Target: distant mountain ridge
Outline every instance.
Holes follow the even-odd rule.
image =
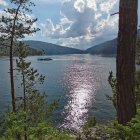
[[[31,40],[27,41],[24,41],[25,44],[29,45],[29,47],[33,49],[38,51],[42,51],[42,50],[46,53],[44,54],[51,55],[55,55],[72,54],[92,54],[108,56],[114,56],[116,55],[117,47],[117,38],[114,39],[109,41],[107,41],[105,42],[94,46],[84,51],[84,50],[75,49],[75,48],[66,47],[50,43],[38,41]],[[138,29],[138,37],[140,37],[140,29]]]
[[[109,41],[107,41],[105,42],[94,46],[90,48],[89,48],[84,52],[87,53],[91,54],[104,55],[108,55],[106,56],[110,55],[113,56],[111,55],[116,55],[117,47],[117,38],[114,39]],[[140,37],[140,29],[138,29],[138,37]]]
[[[46,53],[44,54],[51,55],[56,55],[71,54],[82,54],[85,52],[83,51],[78,49],[72,48],[61,46],[54,44],[45,42],[30,40],[28,41],[24,41],[25,44],[29,45],[29,47],[40,51],[42,50]]]
[[[116,54],[117,46],[117,39],[112,39],[114,40],[107,41],[98,45],[92,47],[86,50],[85,53],[93,54],[102,55],[112,55]]]
[[[26,47],[27,52],[28,56],[41,55],[43,55],[43,51],[38,50],[28,47]],[[0,56],[9,56],[10,49],[7,47],[1,46],[0,44]],[[14,46],[13,50],[13,54],[14,56],[18,56],[17,48]]]

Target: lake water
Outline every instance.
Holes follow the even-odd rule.
[[[37,69],[39,73],[41,73],[46,76],[45,83],[39,87],[41,91],[46,91],[48,95],[48,99],[50,102],[56,99],[60,99],[59,106],[53,114],[53,121],[55,126],[67,129],[79,130],[86,121],[88,117],[92,117],[95,116],[98,122],[106,122],[114,118],[114,109],[111,102],[107,100],[105,95],[107,94],[111,95],[111,89],[107,81],[108,75],[111,70],[115,72],[115,58],[111,57],[103,57],[90,55],[86,54],[80,55],[73,55],[51,56],[46,56],[52,58],[52,61],[37,61],[37,58],[40,58],[40,56],[28,57],[27,60],[32,62],[32,66]],[[4,57],[0,59],[0,112],[4,112],[9,106],[11,102],[9,84],[9,62],[8,58]],[[19,82],[15,76],[16,89],[19,91],[18,86],[19,86]],[[16,71],[15,74],[16,76]]]

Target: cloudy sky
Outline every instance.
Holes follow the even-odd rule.
[[[38,40],[42,41],[49,42],[65,46],[77,48],[82,49],[86,49],[92,46],[100,43],[114,38],[117,36],[118,26],[118,15],[110,16],[110,14],[117,12],[118,12],[119,2],[119,0],[33,0],[33,1],[36,5],[36,6],[33,10],[33,16],[37,17],[38,19],[37,26],[42,30],[32,37],[25,38],[27,39]],[[0,8],[8,6],[6,0],[0,0]],[[137,13],[140,13],[140,1],[139,4],[139,12]],[[140,17],[139,19],[139,25],[140,23]]]

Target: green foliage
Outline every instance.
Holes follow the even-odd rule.
[[[77,138],[77,140],[82,140],[83,138],[93,140],[91,139],[95,140],[99,139],[100,140],[104,139],[105,140],[139,140],[140,138],[140,111],[139,107],[140,103],[140,72],[139,68],[140,62],[140,40],[139,38],[137,43],[136,58],[136,63],[138,67],[137,68],[135,80],[136,87],[135,89],[137,104],[138,112],[135,118],[134,118],[126,125],[125,126],[120,124],[119,125],[117,121],[112,122],[114,123],[109,123],[107,124],[108,126],[103,125],[103,126],[98,125],[98,123],[95,127],[89,120],[86,124],[85,123],[84,130]],[[117,88],[117,83],[116,79],[113,75],[113,73],[112,71],[109,73],[108,82],[111,87],[113,95],[112,96],[108,95],[106,95],[107,99],[111,101],[112,101],[113,104],[116,110],[117,110],[117,94],[116,90]]]
[[[117,94],[116,89],[117,83],[116,79],[113,75],[113,72],[111,72],[113,71],[109,72],[108,82],[111,87],[113,95],[112,96],[106,95],[107,99],[111,101],[112,101],[114,107],[117,111]]]
[[[67,134],[63,132],[61,132],[53,128],[51,124],[48,122],[45,121],[40,123],[35,127],[30,128],[30,129],[29,131],[31,135],[30,134],[29,139],[33,140],[35,140],[33,139],[38,140],[39,137],[39,140],[41,139],[48,140],[46,139],[50,140],[48,139],[55,140],[70,140],[74,139],[72,138]]]
[[[28,116],[31,118],[30,123],[33,124],[33,120],[35,122],[40,122],[38,121],[42,119],[51,113],[57,106],[58,104],[58,101],[54,101],[53,103],[49,104],[47,101],[47,97],[46,93],[39,93],[41,92],[37,89],[37,85],[39,84],[43,84],[45,79],[45,77],[41,74],[38,73],[37,70],[31,67],[31,63],[30,62],[26,62],[25,57],[26,59],[27,54],[26,47],[23,47],[25,44],[21,42],[20,43],[17,50],[18,51],[18,55],[19,59],[16,60],[17,64],[17,69],[21,76],[22,81],[21,85],[23,89],[23,96],[19,98],[20,102],[22,100],[21,104],[19,104],[19,108],[20,110],[22,109],[27,111],[28,112]]]
[[[40,122],[36,125],[34,126],[30,126],[27,124],[25,123],[28,123],[24,121],[25,117],[27,114],[27,113],[23,111],[16,113],[10,112],[5,115],[5,123],[3,125],[3,129],[5,129],[3,136],[3,137],[0,138],[0,140],[23,140],[24,136],[24,127],[27,126],[28,126],[28,140],[61,140],[72,140],[75,139],[69,136],[69,135],[63,132],[59,132],[59,131],[53,128],[50,122],[46,121],[45,120]]]
[[[18,107],[17,111],[15,112],[10,112],[5,115],[3,123],[3,136],[2,140],[6,139],[7,140],[13,140],[17,139],[20,140],[25,139],[25,134],[28,140],[45,140],[49,139],[54,140],[71,140],[72,138],[67,134],[63,132],[60,132],[52,127],[50,119],[50,114],[58,105],[58,101],[53,101],[55,102],[49,103],[47,101],[47,97],[45,93],[41,93],[37,88],[38,83],[39,84],[43,84],[45,77],[41,74],[38,73],[36,69],[32,68],[30,62],[26,62],[27,52],[25,44],[21,42],[20,41],[17,47],[18,55],[18,59],[16,60],[17,66],[18,74],[20,74],[22,80],[21,85],[22,90],[23,88],[23,92],[20,97],[17,97]]]
[[[37,20],[36,18],[31,18],[26,14],[32,13],[32,10],[29,8],[32,6],[36,6],[29,0],[12,0],[11,3],[11,7],[9,8],[4,9],[4,15],[3,13],[0,19],[1,24],[0,25],[1,38],[5,40],[6,39],[10,39],[14,37],[16,39],[24,38],[26,34],[27,35],[31,35],[31,34],[36,32],[40,29],[36,28],[34,28],[33,25]],[[3,42],[6,44],[3,46],[8,46],[10,42]]]
[[[87,139],[85,140],[91,139],[92,140],[93,137],[92,132],[92,128],[95,128],[96,124],[96,118],[94,117],[91,118],[90,117],[84,125],[83,128],[83,132],[81,134],[77,135],[76,140],[78,140]]]
[[[43,50],[38,50],[31,48],[28,46],[26,46],[27,54],[29,56],[42,55],[44,55],[45,54]],[[0,56],[9,56],[9,51],[10,51],[8,47],[2,46],[0,46]],[[14,45],[13,50],[13,55],[17,57],[18,55],[17,49],[16,45]]]
[[[115,122],[108,128],[107,132],[110,136],[110,140],[139,140],[140,138],[140,111],[138,108],[138,112],[135,118],[132,119],[128,124],[124,126]]]
[[[24,126],[26,125],[24,119],[24,118],[26,114],[26,112],[20,112],[16,113],[12,112],[7,112],[9,113],[6,113],[4,118],[3,129],[5,130],[3,134],[3,139],[9,140],[13,140],[20,137],[24,134]]]
[[[106,131],[108,127],[109,126],[104,124],[102,125],[97,124],[96,126],[89,128],[85,130],[81,133],[77,135],[76,140],[109,140],[109,135]]]
[[[96,124],[96,118],[94,117],[90,118],[89,118],[83,127],[83,130],[88,130],[90,128],[94,127]]]
[[[13,48],[13,47],[19,40],[20,39],[25,38],[26,35],[30,35],[39,31],[39,28],[36,28],[34,25],[34,24],[37,20],[38,19],[29,16],[30,13],[32,13],[32,10],[29,8],[36,5],[29,0],[11,0],[10,3],[11,3],[10,6],[3,10],[3,12],[0,18],[0,34],[1,32],[0,39],[0,46],[2,46],[6,48],[4,49],[9,51],[9,48]]]
[[[23,39],[26,35],[30,35],[40,30],[34,26],[34,23],[38,20],[31,17],[27,14],[29,14],[33,11],[29,9],[32,6],[36,6],[29,0],[12,0],[8,2],[11,3],[10,6],[3,10],[2,14],[0,17],[0,45],[9,49],[10,67],[10,80],[11,92],[12,106],[14,113],[16,110],[16,106],[14,81],[14,74],[13,55],[13,48],[19,40]]]
[[[115,121],[112,125],[108,127],[108,131],[105,133],[108,133],[110,136],[109,140],[139,140],[140,138],[140,106],[139,108],[140,100],[140,72],[139,68],[140,62],[140,40],[139,38],[137,42],[136,53],[136,63],[138,67],[137,66],[137,70],[135,76],[135,90],[137,105],[137,114],[128,124],[124,126],[125,125],[117,124],[119,123]],[[110,73],[109,80],[108,80],[110,85],[111,85],[113,93],[113,97],[112,97],[108,99],[112,100],[112,101],[114,105],[114,101],[118,98],[115,97],[117,96],[116,93],[116,79],[113,78],[112,73]]]
[[[47,102],[47,97],[45,93],[41,93],[37,88],[38,84],[43,84],[45,78],[43,75],[39,74],[37,70],[31,67],[31,62],[26,62],[27,52],[27,46],[23,43],[18,40],[23,39],[26,35],[30,35],[38,31],[40,29],[34,27],[34,23],[38,20],[33,18],[27,15],[33,11],[29,8],[36,5],[29,0],[11,0],[10,8],[6,8],[0,18],[0,47],[5,47],[4,50],[11,54],[10,55],[11,69],[10,70],[11,76],[10,74],[11,81],[12,79],[11,86],[12,88],[11,93],[13,105],[13,112],[9,112],[4,116],[2,124],[2,135],[1,140],[45,140],[49,139],[54,140],[68,140],[72,139],[65,133],[60,133],[58,130],[54,129],[50,123],[48,116],[55,109],[58,104],[58,101],[55,101],[51,104]],[[17,97],[15,102],[14,86],[13,65],[13,52],[16,47],[16,54],[18,55],[18,59],[16,61],[17,66],[18,74],[20,74],[22,80],[21,84],[21,88],[24,91],[20,93],[20,97]],[[1,56],[4,53],[2,52]],[[18,103],[17,105],[16,107],[16,103]]]
[[[136,52],[136,63],[138,67],[137,66],[137,70],[135,74],[135,92],[137,104],[140,104],[140,72],[139,68],[140,62],[140,40],[139,37],[137,41]],[[112,101],[113,104],[116,110],[117,110],[117,95],[116,91],[117,87],[116,88],[117,84],[116,78],[114,78],[112,70],[111,72],[109,72],[108,82],[111,87],[113,95],[113,96],[106,95],[107,99],[111,101]]]
[[[86,128],[83,132],[78,135],[77,136],[76,140],[140,140],[140,108],[139,106],[137,113],[137,115],[128,123],[125,126],[120,124],[119,125],[117,121],[115,121],[105,124],[99,125],[101,124],[95,124],[97,125],[89,128]]]

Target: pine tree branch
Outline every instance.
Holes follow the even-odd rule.
[[[112,14],[109,16],[113,16],[119,14],[119,12],[116,12]]]

